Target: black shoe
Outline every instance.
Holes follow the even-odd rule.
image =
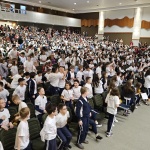
[[[98,135],[97,137],[96,135],[96,140],[102,140],[103,138],[102,137]]]
[[[87,144],[88,144],[90,143],[86,140],[82,143]]]
[[[69,146],[67,147],[71,149],[73,147],[71,145],[67,145]]]
[[[84,146],[81,144],[78,143],[76,144],[78,148],[83,149],[84,149]]]

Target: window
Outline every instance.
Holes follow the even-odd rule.
[[[26,6],[21,5],[20,8],[20,13],[22,14],[26,14]]]

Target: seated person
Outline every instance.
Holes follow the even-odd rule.
[[[7,130],[10,128],[8,127],[13,128],[13,124],[9,121],[10,115],[10,114],[7,108],[5,108],[5,106],[6,104],[4,99],[0,99],[0,128],[2,128],[6,130]]]

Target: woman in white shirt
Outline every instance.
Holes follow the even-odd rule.
[[[111,132],[112,128],[112,126],[114,119],[114,117],[117,113],[117,106],[118,108],[120,103],[119,96],[120,95],[119,92],[118,88],[112,88],[110,92],[107,96],[105,101],[107,104],[107,111],[109,115],[109,117],[107,126],[107,130],[106,134],[108,134],[105,136],[110,137],[112,134],[112,130]]]
[[[147,90],[147,94],[149,99],[150,97],[150,69],[146,71],[148,72],[145,73],[145,81],[144,86]]]

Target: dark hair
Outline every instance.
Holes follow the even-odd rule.
[[[65,85],[66,88],[67,83],[70,87],[71,89],[71,85],[72,86],[70,82],[66,82]]]
[[[73,81],[79,83],[79,80],[75,80]]]
[[[48,114],[49,115],[56,111],[56,106],[53,104],[49,103],[46,107],[46,110]]]
[[[58,66],[57,68],[56,66],[52,68],[52,73],[55,73],[58,68]]]
[[[110,95],[115,96],[121,97],[120,96],[119,89],[117,88],[112,88],[110,94]]]
[[[42,87],[40,87],[37,89],[38,93],[39,93],[41,89],[45,89]]]
[[[65,106],[67,106],[63,103],[60,103],[58,106],[58,111],[59,111]]]
[[[34,73],[36,72],[31,72],[30,74],[30,78],[34,78],[36,74]]]
[[[38,73],[36,74],[41,74],[43,72],[40,70],[36,72]]]
[[[29,72],[25,72],[24,75],[25,76],[30,76],[30,73]]]
[[[93,79],[92,83],[93,81],[93,86],[96,87],[100,86],[99,85],[100,80],[98,76],[98,74],[94,73],[93,75]]]
[[[3,87],[3,82],[0,82],[0,86]]]
[[[86,77],[86,83],[90,78],[92,77]]]
[[[23,70],[19,70],[18,73],[19,74],[23,74],[24,73]]]
[[[19,83],[25,80],[24,78],[19,78],[18,80],[18,84]]]

